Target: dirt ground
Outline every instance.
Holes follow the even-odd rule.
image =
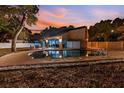
[[[56,88],[74,88],[85,88],[83,87],[90,88],[102,88],[106,87],[108,88],[112,88],[116,87],[117,88],[124,87],[124,64],[123,62],[121,63],[104,64],[100,64],[88,66],[82,66],[64,67],[59,67],[43,68],[24,70],[19,70],[5,71],[1,71],[0,74],[0,87],[13,87],[13,88],[17,87],[28,88],[26,87],[35,88],[51,88],[49,87]]]

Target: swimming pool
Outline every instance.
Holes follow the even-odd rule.
[[[31,56],[35,59],[40,58],[49,57],[54,59],[55,58],[59,58],[74,57],[87,56],[87,57],[90,56],[105,56],[106,54],[100,51],[85,50],[48,50],[46,51],[37,51],[33,52],[30,56]]]

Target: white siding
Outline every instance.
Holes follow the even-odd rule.
[[[19,48],[27,48],[34,47],[34,44],[32,43],[16,43],[16,47]],[[0,43],[0,48],[11,48],[11,43]]]

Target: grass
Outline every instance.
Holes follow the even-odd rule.
[[[9,48],[5,49],[0,49],[0,57],[5,55],[11,53],[11,49]],[[22,51],[26,51],[30,49],[27,48],[19,48],[18,47],[17,52]]]

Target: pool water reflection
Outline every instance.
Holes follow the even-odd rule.
[[[86,56],[87,52],[86,51],[78,50],[69,50],[57,51],[51,50],[53,51],[48,51],[48,55],[52,58],[60,58],[65,57],[63,58],[68,57],[75,57],[82,56]]]
[[[93,51],[83,50],[49,50],[45,51],[44,52],[42,51],[36,51],[31,54],[32,57],[35,58],[43,58],[49,56],[47,57],[54,58],[60,58],[73,57],[88,56],[86,57],[91,56],[104,56],[105,54],[101,52],[97,51]]]

